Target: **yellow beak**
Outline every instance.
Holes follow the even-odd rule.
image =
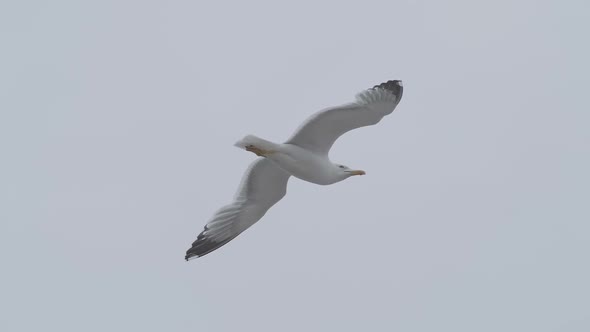
[[[348,172],[352,175],[364,175],[366,174],[365,171],[361,170],[355,170]]]

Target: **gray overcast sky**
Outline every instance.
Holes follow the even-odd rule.
[[[0,6],[0,130],[1,157],[1,331],[479,331],[590,331],[590,211],[589,45],[590,9],[589,1],[291,1],[189,1],[4,1]],[[331,155],[334,160],[369,173],[325,188],[291,179],[287,196],[253,227],[219,251],[187,264],[182,256],[213,212],[231,199],[244,169],[254,156],[231,146],[236,140],[250,133],[275,141],[284,141],[306,116],[322,108],[351,101],[356,92],[389,79],[404,80],[404,100],[380,125],[351,132],[338,141]]]

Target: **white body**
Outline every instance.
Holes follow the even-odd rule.
[[[237,147],[244,147],[250,145],[254,145],[268,151],[273,151],[265,157],[283,170],[293,176],[305,181],[320,185],[329,185],[343,180],[350,176],[338,169],[329,159],[327,154],[322,154],[313,152],[293,144],[280,144],[271,142],[257,137],[253,135],[249,135],[235,144]]]
[[[267,158],[276,163],[281,168],[292,175],[302,180],[321,185],[329,185],[343,180],[347,178],[339,173],[333,172],[333,164],[329,159],[327,155],[322,155],[311,153],[307,150],[292,144],[277,144],[277,152],[270,154]]]

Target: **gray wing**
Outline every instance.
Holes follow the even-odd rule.
[[[286,193],[287,183],[290,175],[265,158],[259,158],[252,163],[244,174],[240,185],[234,197],[234,201],[218,210],[206,225],[204,229],[198,236],[186,253],[185,260],[200,257],[217,249],[230,241],[262,218],[269,208],[283,198]]]
[[[386,115],[391,114],[401,99],[403,91],[402,82],[399,80],[391,80],[364,91],[358,94],[354,103],[344,105],[323,110],[313,115],[304,122],[286,143],[293,144],[318,153],[327,154],[335,141],[339,137],[343,134],[353,129],[376,124]]]

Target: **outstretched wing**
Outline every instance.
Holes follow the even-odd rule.
[[[356,97],[356,102],[323,110],[313,115],[304,122],[289,140],[284,143],[293,144],[318,153],[327,154],[335,141],[339,137],[343,134],[353,129],[376,124],[386,115],[391,114],[401,99],[403,91],[402,82],[399,80],[391,80],[359,93]]]
[[[223,207],[217,211],[193,243],[191,248],[186,253],[185,260],[202,256],[217,249],[230,241],[262,218],[269,208],[283,198],[286,193],[287,183],[290,175],[265,158],[260,158],[253,162],[243,176],[241,183],[237,191],[233,202]]]

